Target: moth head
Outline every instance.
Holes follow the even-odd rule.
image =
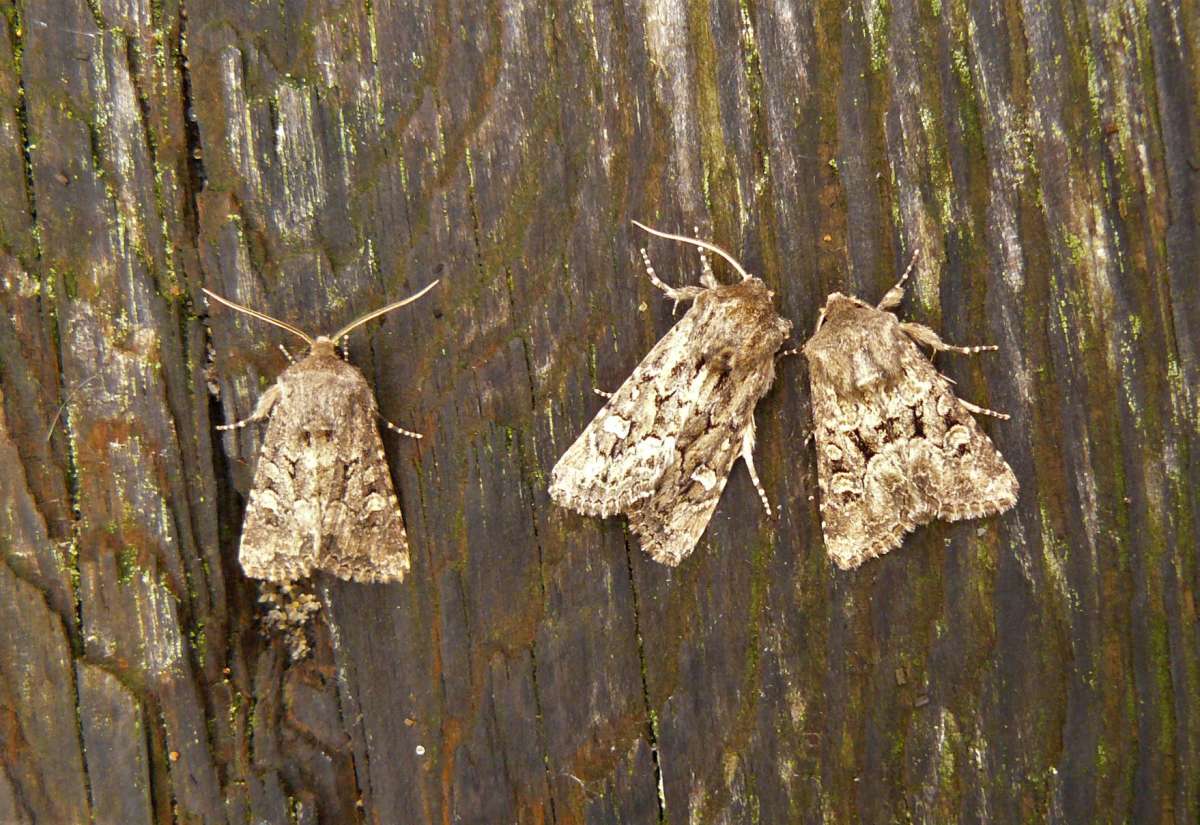
[[[315,338],[312,342],[310,346],[309,354],[324,357],[337,357],[335,341],[327,336],[322,335]]]
[[[751,358],[759,358],[758,349],[769,349],[772,353],[791,331],[791,322],[779,317],[774,308],[774,294],[761,279],[753,276],[727,251],[709,242],[696,238],[659,231],[634,220],[635,225],[653,235],[693,245],[718,255],[730,264],[741,277],[740,282],[730,285],[722,285],[716,282],[708,267],[700,279],[704,288],[694,297],[699,305],[707,301],[736,302],[741,322],[748,331],[752,331],[754,346],[746,349]]]
[[[815,377],[830,384],[840,396],[861,395],[896,379],[901,373],[897,336],[901,336],[896,315],[875,308],[855,297],[833,292],[828,298],[822,311],[817,330],[803,348]]]
[[[334,343],[350,333],[354,329],[391,311],[417,300],[439,283],[436,279],[417,293],[404,299],[392,303],[359,318],[339,330],[333,335],[312,337],[295,326],[227,299],[205,288],[201,290],[209,297],[231,308],[286,330],[304,340],[310,346],[310,354],[335,354]]]

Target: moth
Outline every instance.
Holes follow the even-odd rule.
[[[702,251],[701,286],[671,287],[659,280],[645,250],[640,250],[650,281],[676,303],[692,302],[684,316],[660,339],[553,468],[549,492],[554,502],[587,515],[604,517],[623,512],[645,551],[656,561],[673,566],[690,554],[709,523],[736,459],[743,458],[768,515],[772,511],[753,464],[755,406],[775,380],[775,355],[790,332],[792,324],[775,313],[772,293],[761,279],[750,276],[729,253],[703,240],[653,230],[635,221],[636,225],[653,235],[698,246]],[[742,278],[733,285],[718,284],[704,250],[721,255]]]
[[[819,317],[815,333],[802,348],[809,364],[823,536],[829,556],[842,569],[852,569],[899,546],[906,533],[934,519],[954,521],[1001,513],[1015,505],[1019,486],[1012,470],[973,417],[973,412],[1006,419],[1010,416],[976,406],[955,396],[950,380],[941,375],[919,347],[968,354],[997,350],[995,346],[960,347],[947,344],[928,326],[900,321],[892,310],[900,304],[915,258],[901,278],[874,308],[858,298],[837,293],[829,295]]]
[[[318,568],[345,579],[363,582],[399,581],[410,566],[406,532],[375,420],[378,416],[391,430],[416,439],[422,436],[382,419],[372,389],[361,372],[338,355],[334,344],[357,327],[419,299],[439,282],[434,281],[416,294],[358,318],[331,336],[312,337],[296,327],[203,289],[209,298],[299,336],[310,347],[307,356],[286,368],[259,399],[250,417],[217,429],[230,430],[269,419],[247,503],[238,557],[246,575],[280,584],[300,579]]]

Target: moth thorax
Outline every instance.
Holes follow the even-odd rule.
[[[856,388],[861,390],[869,388],[882,382],[884,378],[884,372],[867,351],[859,350],[852,352],[850,356],[853,383]]]
[[[311,343],[310,355],[327,356],[336,356],[335,344],[332,340],[325,336],[319,336]]]

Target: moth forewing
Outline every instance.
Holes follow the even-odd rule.
[[[972,354],[992,347],[950,347],[929,328],[903,323],[889,310],[873,307],[854,297],[832,293],[821,312],[822,323],[802,349],[809,363],[823,535],[830,558],[844,570],[897,548],[906,533],[936,518],[951,521],[1003,512],[1014,505],[1019,487],[1014,473],[974,419],[972,411],[992,412],[963,402],[916,344]],[[894,307],[903,297],[902,278],[879,306]]]
[[[649,230],[653,233],[708,248],[729,259],[744,277],[738,284],[676,289],[664,285],[647,265],[650,280],[675,301],[692,301],[684,316],[660,339],[555,465],[549,494],[558,504],[588,515],[626,514],[643,547],[655,560],[673,566],[690,554],[708,524],[736,459],[744,458],[760,496],[767,501],[753,467],[753,412],[758,401],[769,389],[774,377],[774,357],[792,327],[774,311],[772,294],[761,280],[748,275],[727,253],[709,243]]]
[[[333,337],[312,337],[293,326],[204,290],[209,296],[226,305],[297,334],[311,345],[307,355],[284,370],[247,419],[229,426],[238,428],[254,421],[269,420],[247,502],[239,553],[239,561],[248,576],[284,584],[308,576],[315,568],[355,581],[400,581],[410,564],[404,524],[376,423],[378,409],[372,389],[360,371],[338,356],[333,342],[361,324],[419,298],[436,284],[437,280],[416,294],[357,319]]]

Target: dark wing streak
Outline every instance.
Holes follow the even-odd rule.
[[[763,362],[759,370],[735,383],[727,375],[713,382],[708,398],[728,392],[733,394],[725,403],[704,405],[698,412],[706,418],[704,430],[698,437],[683,446],[680,461],[669,468],[656,494],[636,503],[627,510],[631,528],[639,538],[642,547],[655,561],[672,566],[677,565],[692,552],[711,520],[733,468],[741,454],[745,430],[753,425],[754,408],[773,381],[774,359]]]

